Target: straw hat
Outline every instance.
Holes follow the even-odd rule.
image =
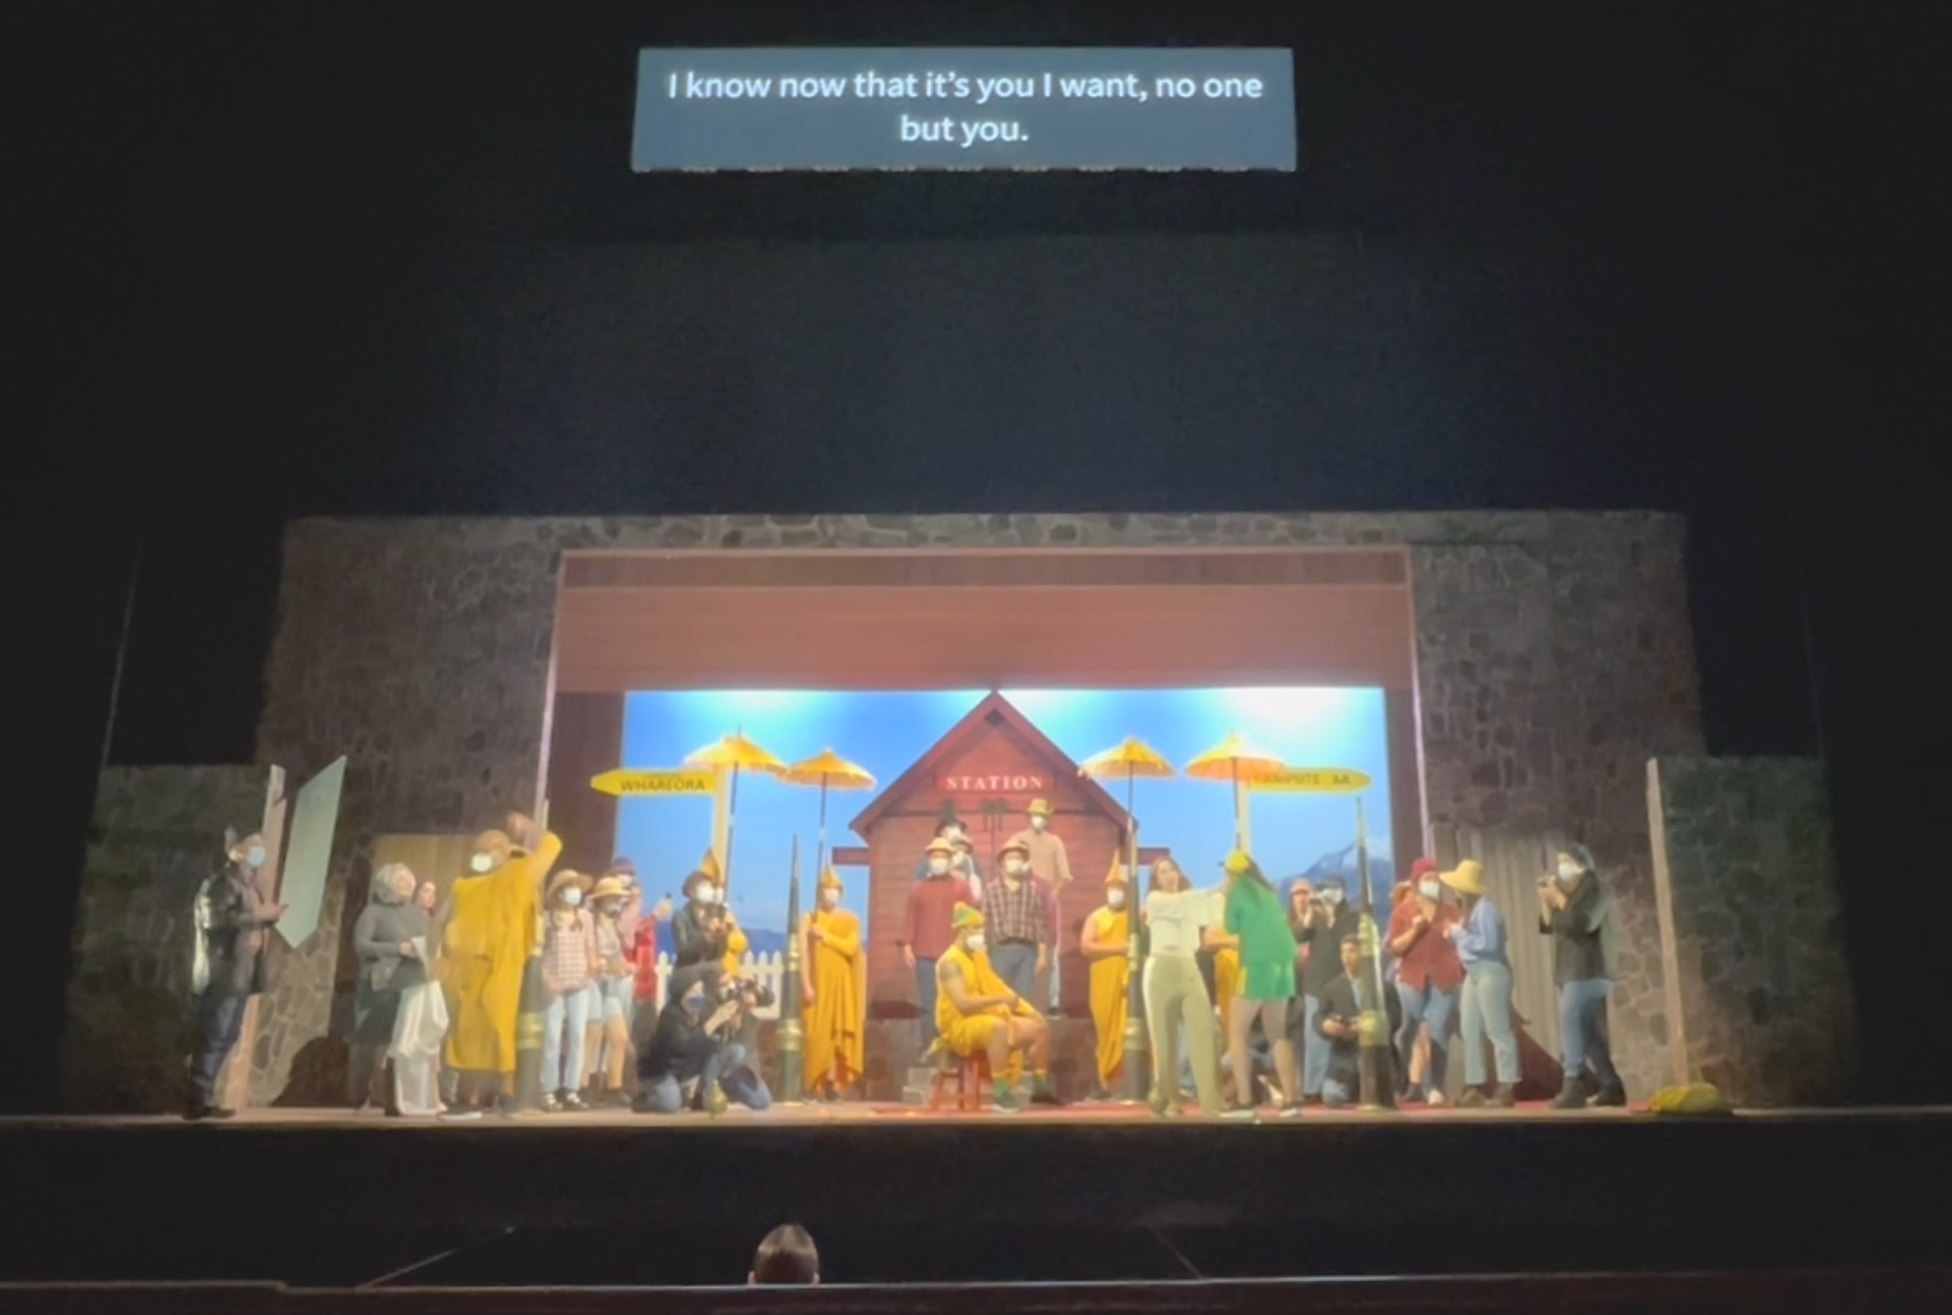
[[[587,894],[594,883],[591,878],[569,869],[565,869],[556,873],[550,880],[547,887],[545,898],[552,901],[566,886],[573,886]]]
[[[833,868],[829,867],[823,874],[817,884],[817,889],[841,889],[844,885]]]
[[[925,853],[930,856],[941,856],[951,858],[955,857],[958,851],[953,843],[942,837],[936,837],[926,846]]]
[[[620,878],[614,875],[607,875],[596,882],[590,896],[593,901],[599,901],[608,898],[624,898],[628,893],[628,888]]]
[[[952,912],[952,928],[958,932],[967,929],[982,928],[985,924],[985,917],[981,911],[965,903],[958,902]]]
[[[1480,897],[1486,893],[1482,881],[1482,865],[1478,861],[1466,859],[1461,861],[1455,870],[1442,873],[1439,879],[1445,885],[1461,894]]]
[[[1028,814],[1034,816],[1043,816],[1048,818],[1054,815],[1054,811],[1048,801],[1041,798],[1031,800],[1027,810]]]
[[[1020,838],[1013,837],[1002,845],[998,851],[999,858],[1007,855],[1014,854],[1026,859],[1030,857],[1030,850],[1028,844]]]

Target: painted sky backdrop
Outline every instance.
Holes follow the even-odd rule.
[[[1135,734],[1179,767],[1233,731],[1297,767],[1338,767],[1364,772],[1376,783],[1365,797],[1366,826],[1374,856],[1388,857],[1390,829],[1384,695],[1380,689],[1286,689],[1002,692],[1063,751],[1079,762]],[[686,756],[737,729],[788,763],[831,749],[876,775],[876,790],[829,793],[828,846],[861,844],[846,824],[983,699],[988,691],[890,692],[687,691],[635,693],[626,700],[623,767],[638,769],[676,768]],[[733,910],[754,933],[784,930],[791,840],[801,838],[803,891],[810,892],[819,812],[819,791],[746,773],[739,787],[733,859]],[[1227,784],[1183,779],[1138,782],[1135,803],[1143,844],[1169,846],[1194,875],[1211,871],[1233,845],[1231,790]],[[634,858],[651,894],[674,893],[710,844],[712,800],[696,796],[620,800],[617,852]],[[1354,841],[1353,796],[1252,795],[1251,822],[1253,850],[1272,878],[1297,873]],[[843,870],[846,907],[864,913],[866,872]],[[1124,784],[1106,786],[1123,803]]]

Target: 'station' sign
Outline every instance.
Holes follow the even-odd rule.
[[[949,795],[1016,795],[1033,796],[1046,793],[1049,787],[1049,778],[1041,774],[1019,773],[958,773],[938,775],[935,782],[937,792]]]
[[[591,785],[596,791],[613,796],[682,795],[711,795],[717,790],[717,774],[708,769],[646,770],[615,769],[592,778]]]
[[[637,171],[1149,170],[1295,170],[1297,149],[1292,51],[1276,48],[913,48],[837,49],[760,48],[640,50],[631,165]]]
[[[1248,787],[1255,792],[1343,794],[1361,793],[1372,785],[1372,779],[1363,773],[1347,769],[1325,768],[1290,768],[1272,776],[1251,781]]]

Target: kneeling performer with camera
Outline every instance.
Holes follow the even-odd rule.
[[[697,1109],[717,1115],[735,1103],[757,1111],[769,1108],[773,1097],[756,1069],[756,1057],[737,1041],[748,1013],[769,1003],[771,994],[763,985],[728,976],[719,962],[691,965],[672,974],[667,1000],[650,1043],[638,1061],[640,1091],[632,1106],[639,1113],[673,1114]]]

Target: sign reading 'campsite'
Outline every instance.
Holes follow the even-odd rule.
[[[1356,794],[1367,790],[1372,784],[1371,778],[1363,773],[1347,769],[1325,768],[1289,768],[1271,776],[1250,781],[1249,788],[1257,792],[1280,793]]]

